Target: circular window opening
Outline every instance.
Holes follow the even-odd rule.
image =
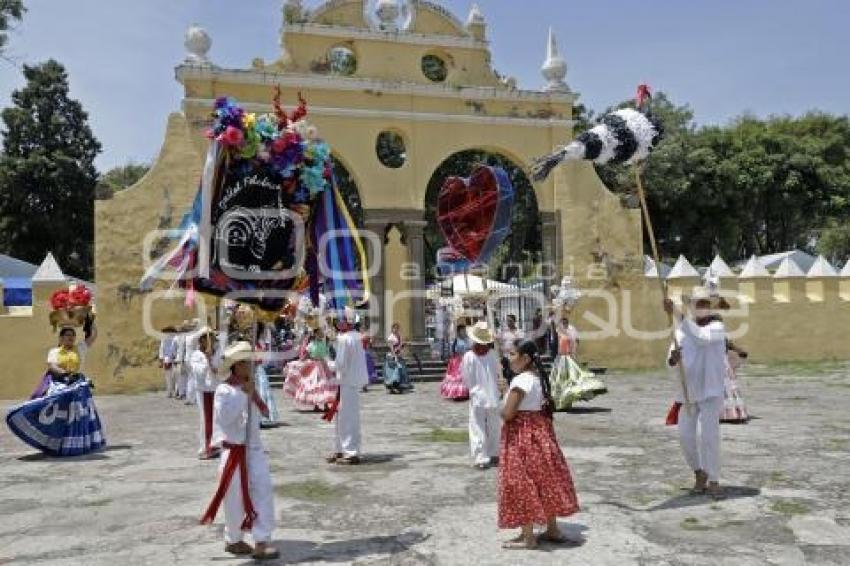
[[[422,72],[427,78],[433,82],[443,82],[446,80],[448,73],[448,69],[445,60],[438,56],[433,54],[431,55],[425,55],[422,59]]]
[[[379,134],[376,144],[376,152],[379,160],[385,167],[396,169],[402,167],[405,163],[407,159],[407,154],[403,138],[398,133],[386,131]]]
[[[347,47],[342,46],[338,46],[330,49],[327,54],[329,69],[332,74],[347,76],[353,75],[357,69],[357,57],[353,50]]]

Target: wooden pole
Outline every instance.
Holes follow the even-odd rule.
[[[663,297],[665,301],[669,298],[668,288],[666,282],[663,278],[661,270],[661,263],[654,231],[646,199],[639,167],[635,164],[634,168],[637,190],[647,231],[649,236],[653,258],[655,263],[658,280]],[[686,380],[686,376],[683,362],[681,355],[677,366],[683,393],[684,404],[688,407],[690,403]],[[672,313],[668,313],[668,324],[673,328],[672,337],[675,351],[680,351],[680,346],[677,339],[675,329],[674,318]]]

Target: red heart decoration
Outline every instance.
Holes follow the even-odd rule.
[[[478,261],[482,248],[492,232],[499,199],[499,186],[497,178],[491,168],[484,166],[476,166],[469,178],[453,177],[447,178],[439,194],[437,208],[438,224],[448,244],[473,263]]]

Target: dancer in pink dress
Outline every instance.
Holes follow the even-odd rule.
[[[293,399],[298,410],[312,411],[317,410],[324,410],[337,399],[337,387],[333,381],[331,372],[327,364],[329,356],[329,348],[323,332],[320,328],[316,328],[302,346],[299,360],[290,362],[286,368],[286,377],[284,385],[284,393]]]
[[[460,369],[462,359],[465,353],[471,349],[472,343],[468,337],[466,331],[466,325],[460,322],[457,327],[457,332],[456,337],[452,344],[452,355],[448,363],[446,373],[441,385],[441,396],[446,399],[460,401],[469,399],[469,390],[465,387]]]

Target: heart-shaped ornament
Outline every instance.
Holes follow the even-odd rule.
[[[438,197],[437,216],[439,227],[448,244],[471,263],[477,265],[485,264],[493,253],[504,240],[509,232],[514,195],[514,189],[506,172],[502,168],[477,165],[468,178],[450,177],[446,179]]]

